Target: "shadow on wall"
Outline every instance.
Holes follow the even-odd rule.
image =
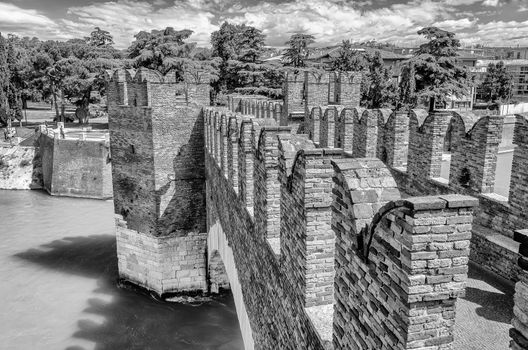
[[[189,142],[180,146],[177,154],[172,160],[172,172],[174,175],[174,179],[167,179],[167,183],[159,189],[157,195],[161,198],[159,223],[160,231],[156,233],[163,236],[178,232],[183,235],[190,231],[197,232],[206,232],[205,207],[205,179],[204,130],[203,111],[202,116],[196,119],[189,137]]]
[[[17,257],[54,270],[84,277],[97,279],[98,288],[89,295],[105,294],[112,296],[111,303],[96,297],[88,298],[85,313],[104,317],[105,322],[101,324],[85,319],[78,320],[78,331],[74,332],[73,337],[95,342],[95,350],[146,349],[206,349],[213,350],[244,349],[232,297],[228,295],[203,304],[198,307],[189,305],[165,302],[151,298],[148,295],[117,287],[116,282],[118,276],[115,237],[111,235],[93,235],[91,236],[69,237],[14,255]],[[84,347],[72,346],[65,350],[84,350]]]
[[[471,262],[468,277],[470,280],[466,288],[466,296],[462,298],[468,301],[480,305],[475,310],[477,315],[489,320],[506,324],[510,324],[513,316],[513,309],[514,303],[513,299],[514,291],[514,283],[487,271]]]

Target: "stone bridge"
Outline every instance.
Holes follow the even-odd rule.
[[[215,293],[227,288],[232,291],[246,349],[452,349],[456,299],[465,293],[474,208],[480,204],[478,198],[439,189],[443,184],[438,178],[442,149],[450,118],[445,112],[429,115],[416,111],[403,115],[391,111],[358,109],[359,88],[357,75],[349,73],[330,79],[305,75],[304,80],[291,75],[287,76],[284,103],[234,96],[229,99],[228,108],[209,107],[209,78],[198,72],[185,75],[185,92],[170,73],[166,76],[145,69],[108,72],[108,100],[119,272],[121,279],[163,295],[178,293]],[[480,159],[467,159],[475,180],[470,185],[482,187]],[[425,188],[432,188],[428,196],[414,196]],[[485,143],[489,141],[485,136],[467,139]],[[380,125],[392,125],[388,133]],[[420,180],[424,175],[433,185]]]

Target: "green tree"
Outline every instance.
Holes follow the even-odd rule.
[[[92,95],[92,91],[98,91],[100,96],[104,95],[104,83],[103,74],[106,69],[116,68],[122,65],[122,54],[110,46],[92,46],[82,39],[73,39],[65,42],[53,41],[38,42],[14,38],[13,42],[22,50],[26,50],[26,55],[29,59],[19,60],[22,66],[20,70],[23,83],[18,88],[27,92],[27,97],[40,98],[46,99],[52,97],[55,107],[57,119],[64,120],[64,110],[67,102],[73,103],[82,109],[87,110],[90,103],[98,102]]]
[[[23,109],[27,109],[27,100],[32,99],[39,99],[40,95],[38,90],[31,83],[34,72],[32,63],[35,58],[36,49],[41,42],[36,38],[27,38],[29,37],[20,38],[14,35],[8,35],[9,51],[11,57],[9,67],[11,78],[11,83],[17,94],[19,101]]]
[[[95,30],[90,33],[90,36],[85,38],[86,41],[89,45],[99,47],[103,47],[110,46],[114,44],[113,38],[109,32],[104,30],[100,29],[100,27],[96,27],[93,29]]]
[[[284,56],[286,63],[286,65],[296,67],[306,67],[306,60],[310,53],[310,45],[316,41],[313,35],[307,34],[302,34],[298,33],[291,36],[289,40],[285,44],[289,45],[289,48],[285,50]]]
[[[7,43],[4,37],[0,33],[0,123],[4,126],[6,125],[10,116],[10,109],[8,100],[8,96],[10,88],[9,85],[10,77],[8,65],[8,52]]]
[[[416,94],[416,84],[414,64],[412,62],[408,62],[407,64],[402,67],[400,83],[399,84],[399,100],[397,105],[397,109],[407,109],[411,108],[415,106],[417,97]]]
[[[385,67],[380,52],[377,51],[369,58],[368,77],[367,104],[368,108],[378,108],[393,106],[396,96],[396,89],[395,84],[392,80],[392,74],[391,70]]]
[[[244,24],[238,25],[224,22],[219,29],[211,34],[211,42],[213,49],[213,55],[220,57],[223,62],[234,60],[245,62],[256,62],[260,57],[264,49],[265,35],[259,30],[253,27]]]
[[[341,45],[338,52],[338,56],[331,59],[330,65],[332,70],[339,71],[363,71],[367,69],[368,65],[368,55],[364,51],[360,51],[354,48],[350,41],[351,40],[344,40]]]
[[[150,32],[142,31],[135,35],[136,39],[128,49],[128,57],[133,59],[133,64],[136,68],[140,67],[144,67],[158,71],[163,74],[173,71],[178,79],[183,79],[183,72],[187,69],[192,68],[210,73],[214,81],[217,77],[218,71],[218,61],[214,59],[208,49],[202,48],[198,48],[196,42],[186,42],[193,32],[187,29],[176,31],[171,26],[163,30],[153,30]]]
[[[15,87],[15,81],[17,78],[14,73],[16,62],[16,57],[13,45],[0,34],[0,125],[6,125],[9,120],[18,119],[18,120],[22,119],[20,94]]]
[[[496,63],[490,63],[488,66],[485,78],[481,86],[483,95],[487,102],[504,101],[511,97],[512,87],[512,77],[507,70],[503,61]]]
[[[429,27],[419,30],[418,34],[425,36],[429,41],[421,45],[414,56],[405,64],[409,65],[412,64],[415,71],[415,78],[416,94],[418,98],[425,98],[429,99],[429,111],[435,110],[434,109],[436,99],[443,100],[448,96],[455,96],[460,97],[467,94],[472,85],[471,77],[467,68],[457,64],[457,48],[461,46],[459,40],[455,38],[455,34],[435,27]],[[411,75],[406,77],[410,79],[414,79]]]
[[[261,61],[260,58],[264,50],[265,35],[259,30],[255,28],[244,24],[238,25],[224,22],[219,29],[211,34],[211,42],[213,50],[213,54],[221,59],[219,78],[215,85],[214,83],[215,90],[219,96],[236,91],[245,94],[261,94],[275,98],[280,97],[283,78],[279,65]]]

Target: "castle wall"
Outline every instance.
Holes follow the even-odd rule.
[[[327,105],[329,101],[328,98],[329,85],[330,83],[329,77],[329,73],[325,71],[318,72],[305,72],[305,107],[305,115],[308,115],[314,107]]]
[[[98,141],[91,141],[67,139],[61,139],[49,135],[45,133],[41,133],[38,141],[40,145],[39,150],[42,161],[44,187],[51,195],[88,198],[105,199],[112,197],[110,155],[108,142],[104,140]]]
[[[509,199],[495,194],[497,160],[502,134],[503,118],[490,116],[481,118],[470,113],[454,112],[436,112],[430,115],[424,110],[399,111],[381,110],[365,110],[361,108],[350,108],[344,100],[345,106],[328,106],[332,101],[321,100],[318,105],[310,100],[309,80],[318,81],[305,72],[306,106],[316,106],[305,112],[304,121],[301,125],[293,119],[287,121],[294,133],[305,133],[318,147],[337,147],[357,157],[376,156],[389,166],[400,188],[408,195],[430,195],[452,193],[463,193],[479,197],[479,207],[475,209],[475,232],[472,244],[472,260],[505,277],[516,280],[519,270],[515,262],[519,255],[518,248],[511,239],[515,230],[528,224],[528,216],[524,213],[523,206],[528,189],[525,183],[526,141],[523,136],[527,133],[525,117],[517,117],[516,132]],[[350,73],[344,73],[332,84],[330,80],[327,88],[335,87],[337,102],[341,89],[348,89],[349,96],[353,96],[354,89],[359,86],[358,77]],[[300,84],[298,75],[291,75],[290,80]]]
[[[519,274],[519,281],[515,284],[514,305],[513,312],[514,316],[511,322],[513,327],[509,332],[511,338],[510,349],[515,350],[521,350],[528,349],[528,230],[524,229],[516,230],[514,237],[516,242],[520,243],[520,251],[521,255],[518,260],[518,264],[521,271]]]
[[[359,107],[361,98],[361,73],[351,72],[339,72],[338,76],[336,80],[336,86],[335,93],[336,91],[335,103],[351,108],[355,107]]]
[[[290,125],[291,120],[291,115],[294,113],[305,113],[305,76],[303,72],[295,72],[291,71],[286,74],[284,85],[284,104],[282,114],[280,121],[280,126],[286,126]]]
[[[342,158],[348,156],[340,150],[316,149],[304,137],[285,134],[274,125],[266,125],[264,119],[255,119],[250,122],[241,121],[238,143],[231,141],[231,148],[238,146],[238,168],[228,159],[228,175],[238,173],[240,194],[236,193],[213,148],[206,151],[208,230],[220,227],[230,243],[255,348],[260,349],[324,349],[333,343],[335,348],[353,348],[375,343],[380,349],[409,349],[427,345],[436,350],[450,345],[453,339],[454,301],[463,293],[471,226],[471,209],[476,200],[463,196],[408,199],[400,203],[398,191],[388,169],[378,160]],[[376,305],[372,321],[360,317],[361,339],[353,337],[349,320],[358,303],[350,298],[360,286],[366,288],[360,293],[362,312],[373,313],[369,305]],[[280,184],[280,230],[278,238],[273,233],[275,229],[277,184]],[[399,276],[398,280],[410,281],[407,288],[399,289],[394,282],[385,286],[388,276]],[[206,134],[219,133],[213,118],[206,118]],[[334,274],[334,264],[341,259],[357,259],[356,263],[343,260],[339,276]],[[348,248],[349,241],[366,242],[361,250]],[[365,255],[379,266],[377,272],[366,266]],[[364,280],[353,282],[357,278],[352,266],[357,268]],[[387,326],[392,332],[379,342],[380,334],[386,334]],[[253,189],[252,203],[248,203],[248,190]],[[428,318],[415,316],[414,310],[419,310]],[[237,117],[231,117],[228,124],[237,125]],[[407,243],[416,236],[425,241]],[[393,260],[393,265],[386,270],[387,262]],[[392,213],[385,212],[387,202]],[[343,242],[335,244],[339,234]],[[400,217],[398,224],[389,223]],[[247,157],[240,157],[240,152],[245,152]],[[246,176],[253,171],[253,177]],[[333,330],[327,327],[333,323]]]
[[[177,83],[175,77],[170,74],[164,77],[157,72],[141,69],[132,77],[132,72],[126,71],[128,105],[120,105],[109,116],[110,139],[113,160],[112,165],[119,268],[120,278],[149,289],[159,294],[207,289],[206,246],[207,238],[205,200],[205,178],[203,150],[205,146],[204,123],[201,106],[209,103],[209,80],[199,72],[189,72],[185,74],[185,83]],[[110,80],[109,85],[116,84]]]

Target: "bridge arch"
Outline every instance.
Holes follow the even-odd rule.
[[[243,298],[242,289],[240,282],[232,248],[229,246],[226,234],[218,221],[209,228],[207,240],[207,258],[209,273],[213,272],[211,269],[219,269],[214,272],[214,280],[212,283],[220,284],[227,282],[221,274],[225,273],[231,289],[234,300],[245,349],[250,350],[254,350],[254,340],[249,318]],[[210,274],[210,281],[213,276]]]

